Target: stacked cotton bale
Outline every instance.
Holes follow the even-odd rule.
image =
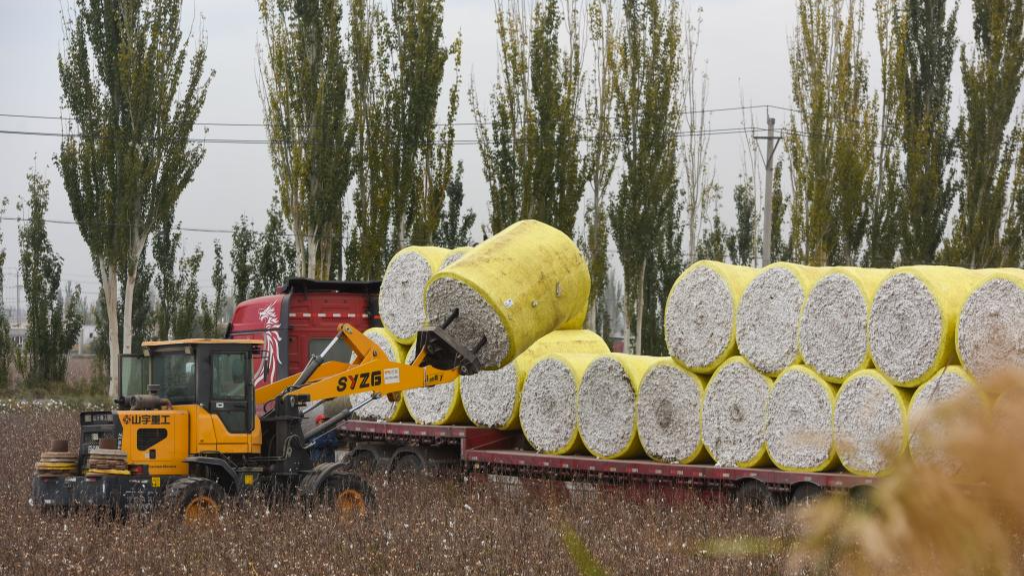
[[[590,288],[590,274],[585,260],[573,240],[557,229],[537,221],[525,220],[516,223],[478,245],[461,258],[430,278],[426,292],[427,318],[431,326],[440,327],[458,311],[448,330],[454,339],[469,350],[485,342],[477,355],[483,367],[498,368],[505,366],[542,336],[557,329],[579,329],[585,320]]]
[[[824,269],[810,267],[787,263],[777,263],[762,269],[743,291],[737,315],[736,328],[736,339],[740,354],[760,371],[771,376],[776,376],[787,367],[800,362],[798,342],[798,332],[801,310],[807,295],[814,283],[825,273]]]
[[[958,472],[962,464],[943,449],[949,433],[960,423],[970,423],[985,417],[987,402],[985,396],[969,373],[959,366],[951,366],[943,369],[915,391],[911,400],[909,411],[910,424],[909,453],[916,463],[932,465],[953,473]]]
[[[476,374],[461,377],[460,391],[464,408],[469,418],[476,426],[512,430],[520,428],[519,415],[523,384],[532,367],[544,356],[555,353],[580,353],[605,354],[610,352],[603,339],[592,332],[584,330],[559,330],[543,336],[512,362],[500,369],[482,371]]]
[[[870,349],[874,366],[900,387],[914,388],[926,381],[940,369],[955,360],[954,334],[959,312],[983,273],[959,268],[935,266],[914,266],[898,268],[890,272],[879,288],[872,303],[869,327]]]
[[[672,359],[661,359],[646,370],[640,382],[637,403],[637,426],[639,438],[645,452],[650,458],[657,461],[687,464],[701,462],[710,458],[703,444],[701,430],[701,406],[706,380],[681,367]]]
[[[688,267],[675,282],[667,298],[664,329],[668,350],[673,357],[691,371],[701,374],[710,374],[729,357],[737,353],[735,330],[736,313],[741,295],[756,274],[755,270],[742,266],[736,266],[710,261],[699,261]]]
[[[449,253],[442,262],[440,268],[442,270],[460,259],[472,249],[471,247],[459,247],[457,248],[451,249]]]
[[[360,419],[379,420],[394,422],[409,420],[409,413],[404,400],[401,396],[394,402],[390,401],[385,395],[371,401],[356,411],[355,416]],[[400,343],[391,332],[384,328],[374,327],[362,333],[379,346],[389,360],[397,362],[403,360],[406,356],[408,348]],[[372,393],[364,392],[353,395],[351,404],[356,407],[370,399]]]
[[[956,330],[956,345],[957,355],[963,367],[977,379],[986,379],[1002,369],[1024,368],[1024,272],[1017,270],[999,270],[992,273],[988,279],[970,294],[960,312]]]
[[[408,411],[412,418],[417,424],[436,425],[446,425],[465,424],[469,421],[462,403],[460,392],[461,377],[456,377],[454,381],[442,384],[426,387],[415,388],[404,391],[402,395]],[[411,364],[415,361],[417,353],[415,343],[408,350],[405,360],[405,364]]]
[[[597,359],[590,363],[582,376],[577,396],[577,412],[580,435],[588,452],[597,457],[607,459],[629,458],[640,454],[643,450],[637,431],[637,392],[644,374],[662,359],[654,357],[612,354]]]
[[[534,364],[523,385],[520,413],[520,422],[524,436],[535,450],[542,453],[563,455],[580,452],[584,447],[577,422],[577,391],[583,375],[592,362],[605,356],[592,354],[554,354],[542,358]]]
[[[862,370],[851,375],[842,385],[837,395],[835,411],[835,447],[844,468],[854,474],[866,476],[879,476],[890,472],[906,448],[908,437],[908,407],[910,392],[898,386],[877,370]]]
[[[821,472],[837,467],[838,459],[833,442],[834,410],[836,393],[834,387],[826,382],[812,370],[804,366],[791,366],[782,372],[776,380],[769,395],[767,422],[767,451],[772,462],[781,470],[807,472]]]
[[[767,407],[772,382],[741,357],[737,356],[723,362],[709,381],[703,401],[702,422],[703,441],[709,453],[719,466],[758,467],[767,464],[766,441]]]
[[[379,305],[381,320],[399,342],[405,345],[411,344],[419,330],[424,327],[427,319],[424,303],[424,291],[431,276],[439,270],[452,251],[444,248],[419,246],[410,246],[399,251],[391,258],[382,280],[379,295]]]
[[[874,295],[887,274],[887,270],[845,267],[827,269],[810,290],[801,313],[799,336],[800,359],[828,383],[840,384],[854,372],[871,367],[871,361],[868,335],[869,315]]]

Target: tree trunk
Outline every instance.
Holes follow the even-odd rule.
[[[645,277],[647,258],[644,258],[641,266],[639,284],[640,290],[637,302],[636,319],[636,336],[633,354],[642,354],[642,347],[643,325],[645,298]]]
[[[116,268],[109,264],[101,268],[100,280],[104,293],[108,325],[109,379],[108,395],[112,398],[118,397],[119,347],[119,329],[117,313],[117,297],[118,293]]]
[[[291,226],[295,244],[295,272],[298,277],[308,277],[305,265],[305,252],[304,229],[300,229],[297,215],[293,215]]]
[[[126,355],[132,354],[133,324],[132,320],[133,314],[133,305],[135,284],[138,272],[137,268],[128,270],[125,285],[124,308],[122,323],[123,329],[122,353]]]

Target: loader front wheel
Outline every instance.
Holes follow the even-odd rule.
[[[219,516],[225,493],[222,487],[214,481],[204,478],[189,477],[178,480],[169,486],[165,495],[167,502],[184,519],[191,522],[210,522]]]
[[[364,517],[375,502],[372,491],[366,483],[358,476],[342,472],[333,472],[325,478],[320,488],[320,500],[325,504],[331,505],[338,514],[345,518],[351,518]]]

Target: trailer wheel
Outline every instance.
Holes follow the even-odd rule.
[[[407,452],[398,456],[392,466],[392,472],[400,474],[418,474],[423,472],[425,468],[422,458],[414,452]]]
[[[375,500],[373,492],[363,479],[356,475],[335,470],[326,477],[320,487],[318,496],[321,503],[332,506],[339,515],[346,518],[363,517],[367,514],[368,510],[374,506]]]
[[[376,470],[377,462],[377,456],[368,450],[357,450],[349,459],[349,467],[353,472],[361,474],[370,474]]]
[[[188,477],[176,481],[169,486],[164,496],[167,503],[186,520],[197,522],[207,522],[218,517],[225,494],[225,490],[217,483],[206,478]]]
[[[802,482],[795,485],[792,490],[790,503],[796,505],[802,505],[809,504],[821,497],[824,493],[823,488],[811,482]]]
[[[752,508],[765,508],[773,504],[773,496],[767,485],[760,481],[752,478],[748,478],[740,481],[737,488],[736,495],[738,502]]]

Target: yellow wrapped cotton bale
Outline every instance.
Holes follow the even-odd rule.
[[[909,453],[916,463],[935,466],[951,473],[957,473],[962,467],[962,462],[942,448],[948,440],[947,434],[961,425],[976,423],[987,416],[988,398],[968,372],[959,366],[950,366],[942,369],[934,376],[915,390],[910,402],[909,413],[910,436],[909,441]]]
[[[776,376],[788,366],[799,363],[798,331],[801,311],[808,293],[817,280],[829,269],[812,267],[788,263],[775,263],[760,270],[744,291],[741,298],[736,321],[736,337],[739,353],[760,371],[771,376]]]
[[[438,385],[407,390],[402,395],[410,415],[417,424],[441,425],[467,424],[469,420],[462,404],[460,392],[461,377],[457,377],[454,381]],[[415,341],[409,349],[405,360],[405,364],[412,364],[416,357]]]
[[[869,315],[874,295],[890,270],[848,267],[829,268],[810,290],[801,313],[799,333],[799,348],[802,362],[812,369],[822,378],[831,384],[840,384],[854,372],[872,367],[868,337]]]
[[[914,388],[926,381],[941,368],[954,361],[956,323],[960,310],[973,290],[985,276],[983,272],[951,267],[933,266],[913,266],[894,269],[881,284],[872,303],[869,325],[870,348],[873,365],[900,387]]]
[[[457,261],[473,249],[470,247],[456,247],[458,248],[451,249],[449,254],[443,261],[439,269],[443,269]]]
[[[722,363],[711,378],[705,392],[702,411],[702,433],[705,446],[716,463],[726,466],[759,467],[770,463],[766,449],[767,407],[772,381],[760,373],[743,358],[736,355]]]
[[[448,329],[453,338],[468,349],[475,349],[484,337],[486,342],[478,354],[483,367],[497,368],[505,366],[542,336],[557,329],[579,329],[585,320],[590,289],[590,277],[586,262],[573,240],[557,229],[534,220],[524,220],[516,223],[475,247],[459,260],[433,276],[427,285],[426,302],[428,321],[433,327],[441,326],[457,311],[457,316]]]
[[[607,345],[599,335],[586,330],[558,330],[543,336],[506,366],[497,370],[485,370],[473,375],[462,376],[460,387],[463,405],[470,420],[477,426],[511,430],[520,429],[519,413],[523,384],[529,372],[538,360],[547,355],[557,353],[581,353],[606,354],[610,352]]]
[[[581,437],[588,452],[597,457],[607,459],[629,458],[640,454],[643,450],[637,431],[637,390],[646,371],[662,359],[658,357],[611,354],[591,362],[582,377],[577,396],[577,417]]]
[[[382,279],[379,297],[379,306],[381,321],[392,333],[399,342],[406,345],[411,344],[419,330],[425,327],[427,315],[424,306],[424,291],[431,276],[439,270],[451,251],[444,248],[421,246],[410,246],[399,251],[391,259]]]
[[[1024,271],[1017,269],[999,269],[986,272],[987,278],[973,290],[960,311],[956,329],[956,352],[962,366],[976,378],[985,380],[1004,369],[1024,369]]]
[[[793,366],[783,371],[777,378],[769,395],[767,423],[767,449],[770,459],[779,469],[796,472],[821,472],[835,469],[839,463],[834,442],[834,412],[836,392],[835,386],[827,383],[814,372],[805,366]]]
[[[849,472],[863,476],[880,476],[889,474],[906,449],[908,438],[908,408],[911,391],[897,386],[878,370],[861,370],[851,375],[842,385],[837,394],[835,413],[835,447],[843,467]]]
[[[608,355],[584,354],[553,354],[540,358],[530,371],[523,385],[520,413],[520,422],[524,436],[534,449],[542,453],[562,455],[578,453],[585,448],[580,436],[576,409],[578,388],[584,373],[593,361]]]
[[[670,358],[662,358],[647,368],[641,379],[637,399],[637,431],[645,453],[652,459],[660,462],[688,464],[711,460],[704,446],[701,433],[701,406],[707,379],[687,370]]]
[[[371,401],[356,411],[356,417],[361,419],[378,420],[393,422],[408,421],[410,416],[403,397],[392,403],[385,395]],[[381,327],[374,327],[363,332],[366,336],[380,347],[388,359],[396,362],[403,361],[407,355],[408,347],[400,343],[389,330]],[[363,392],[352,396],[351,404],[356,407],[370,399],[371,393]]]
[[[699,261],[688,267],[675,282],[667,298],[664,325],[665,338],[670,354],[685,367],[694,372],[702,374],[710,374],[729,357],[737,353],[735,330],[736,313],[742,294],[757,272],[751,268],[710,261]]]

